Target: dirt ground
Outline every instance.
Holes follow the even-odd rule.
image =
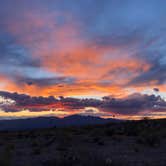
[[[146,121],[134,122],[112,123],[112,124],[80,127],[56,128],[30,131],[10,132],[0,132],[0,166],[88,166],[158,166],[166,166],[166,120],[160,120],[154,121],[144,120]]]

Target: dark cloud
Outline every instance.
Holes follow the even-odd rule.
[[[32,97],[28,95],[24,94],[13,93],[2,91],[0,91],[0,96],[7,98],[9,98],[15,101],[17,103],[15,104],[19,106],[23,106],[27,107],[26,106],[35,105],[42,104],[40,105],[45,105],[49,104],[56,103],[58,100],[52,96],[46,97],[38,96],[40,97]]]
[[[103,97],[103,99],[102,100],[94,99],[80,99],[68,97],[62,97],[62,96],[58,99],[52,96],[48,97],[30,97],[29,95],[13,93],[6,92],[0,91],[0,96],[14,100],[16,102],[16,106],[21,106],[28,109],[28,108],[32,111],[36,110],[38,111],[42,110],[40,111],[46,110],[47,105],[48,105],[48,109],[50,104],[58,104],[54,107],[57,108],[62,108],[60,107],[69,108],[67,109],[71,111],[74,110],[78,110],[83,109],[86,107],[92,107],[97,108],[101,111],[103,112],[107,112],[124,115],[136,115],[142,112],[146,111],[151,112],[160,111],[165,112],[166,110],[166,101],[164,100],[159,96],[143,94],[136,93],[124,98],[118,99],[120,98]],[[10,106],[5,107],[3,105],[2,109],[5,108],[6,113],[12,110],[14,110],[12,105],[11,109]],[[35,107],[37,108],[31,108],[32,105],[36,106],[40,105],[40,107],[41,108]],[[15,111],[19,111],[20,110],[16,107]],[[44,105],[42,109],[41,105]]]
[[[28,51],[26,49],[21,46],[15,44],[15,42],[10,39],[9,40],[4,38],[5,39],[2,38],[1,42],[0,40],[0,60],[1,58],[0,64],[3,65],[7,65],[21,67],[38,67],[40,66],[40,62],[39,58],[38,60],[33,58],[32,60],[31,56],[27,53]]]
[[[133,79],[130,83],[130,85],[147,84],[151,82],[155,81],[156,86],[157,85],[160,85],[165,84],[166,80],[166,65],[163,65],[163,66],[159,64],[150,64],[153,65],[148,71],[141,74],[137,77]]]
[[[17,80],[17,82],[21,84],[36,85],[40,87],[53,85],[66,84],[71,84],[75,83],[76,80],[74,78],[70,77],[60,77],[44,78],[30,78],[26,77],[28,78],[22,76],[18,76],[16,80]]]
[[[159,92],[160,91],[159,88],[154,88],[152,89],[156,92]]]
[[[68,106],[70,106],[70,108],[77,109],[79,109],[91,106],[92,107],[97,107],[101,105],[102,103],[102,101],[97,99],[80,99],[69,97],[65,97],[67,98],[62,97],[61,99],[60,97],[60,101]]]
[[[17,81],[17,79],[16,75],[22,75],[26,76],[31,72],[37,70],[40,66],[40,59],[37,60],[37,59],[31,57],[27,50],[20,46],[13,43],[14,42],[9,40],[3,39],[0,42],[0,75],[4,75],[9,79],[13,81]]]
[[[132,95],[131,95],[126,98],[119,99],[111,98],[107,98],[100,107],[107,111],[111,111],[115,113],[124,114],[128,114],[130,115],[135,114],[135,115],[141,112],[146,111],[154,111],[158,109],[159,110],[163,107],[166,112],[166,104],[165,100],[163,100],[160,96],[150,95],[144,95],[137,93]]]
[[[148,70],[140,73],[140,74],[130,81],[129,85],[137,85],[144,84],[146,85],[152,82],[155,82],[156,85],[160,85],[165,84],[166,80],[166,64],[165,47],[163,44],[164,40],[161,36],[162,39],[158,40],[160,39],[155,40],[152,42],[151,43],[149,38],[148,43],[150,42],[150,45],[149,43],[147,48],[146,45],[146,44],[140,48],[141,51],[138,50],[135,56],[136,56],[140,59],[144,60],[150,66]],[[165,34],[160,35],[163,36],[165,36]]]

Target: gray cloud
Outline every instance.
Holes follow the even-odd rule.
[[[164,108],[164,111],[166,111],[166,101],[161,98],[160,96],[150,95],[143,95],[138,93],[134,93],[136,94],[131,95],[126,98],[118,99],[113,98],[109,98],[103,102],[101,106],[100,107],[104,109],[102,110],[110,111],[121,114],[136,114],[143,111],[153,111],[158,110],[156,111],[163,110],[162,108]]]
[[[136,84],[147,84],[151,82],[151,81],[155,81],[156,83],[154,84],[159,85],[165,84],[166,80],[166,57],[163,53],[161,54],[157,53],[159,52],[152,52],[148,54],[150,55],[149,56],[145,56],[146,60],[150,65],[150,67],[146,72],[142,72],[139,76],[136,77],[132,80],[131,80],[129,84],[131,85]],[[142,54],[145,55],[145,54],[146,53]]]
[[[97,108],[101,111],[104,112],[117,113],[123,115],[136,115],[140,113],[145,111],[152,112],[165,112],[166,110],[166,101],[164,100],[159,96],[143,94],[136,93],[129,96],[128,97],[119,99],[120,98],[103,97],[103,99],[102,100],[94,99],[80,99],[68,97],[61,97],[57,99],[56,98],[52,96],[48,97],[30,97],[29,95],[21,94],[6,92],[0,91],[0,96],[2,96],[6,98],[9,98],[15,101],[16,101],[16,106],[20,106],[24,107],[25,108],[29,108],[33,105],[36,106],[41,105],[39,106],[43,105],[44,109],[41,111],[45,110],[47,105],[52,104],[61,103],[63,106],[68,108],[68,110],[78,110],[83,109],[86,107],[93,107]],[[15,107],[11,107],[7,106],[8,107],[4,107],[6,112],[13,111],[11,110]],[[40,111],[41,107],[39,108],[36,107],[35,109],[31,110],[32,111],[36,110]],[[16,107],[15,111],[19,111],[17,107]],[[58,108],[58,106],[55,107]]]
[[[47,86],[56,85],[67,84],[71,84],[75,83],[76,79],[71,77],[58,77],[42,78],[32,78],[20,76],[15,77],[17,78],[16,81],[21,84],[34,85],[36,85],[40,87]]]

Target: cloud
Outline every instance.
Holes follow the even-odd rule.
[[[16,105],[21,106],[33,105],[33,104],[35,105],[40,104],[42,105],[54,103],[58,100],[52,96],[46,97],[38,96],[40,97],[32,97],[28,95],[24,94],[13,93],[2,91],[0,91],[0,96],[4,97],[8,99],[8,98],[14,100],[16,103]]]
[[[149,62],[151,65],[151,67],[146,71],[136,77],[132,80],[131,80],[130,84],[148,84],[150,81],[152,84],[159,85],[165,84],[166,80],[166,72],[165,74],[166,66],[166,61],[164,53],[155,52],[156,55],[153,54],[155,53],[151,53],[151,58],[146,57]]]
[[[82,93],[84,87],[84,94],[87,90],[90,91],[96,91],[99,93],[110,89],[112,88],[105,87],[105,83],[112,87],[119,86],[120,88],[126,84],[130,80],[141,72],[147,71],[148,67],[148,64],[133,55],[131,51],[126,48],[129,43],[118,45],[120,44],[102,44],[87,40],[86,37],[82,36],[81,31],[73,22],[67,23],[70,19],[66,21],[66,23],[59,25],[56,24],[56,14],[51,15],[47,15],[42,17],[37,13],[33,15],[25,15],[22,21],[20,26],[20,22],[14,23],[15,30],[11,29],[11,33],[17,36],[17,42],[25,47],[30,51],[33,56],[30,58],[39,59],[40,63],[40,67],[44,70],[57,74],[62,75],[60,78],[67,78],[72,81],[67,81],[63,79],[61,79],[62,84],[67,82],[72,82],[72,93],[75,93],[75,91]],[[25,66],[22,70],[18,77],[15,73],[12,77],[14,77],[14,81],[17,85],[23,82],[28,82],[28,85],[34,83],[33,89],[29,87],[28,88],[24,87],[24,91],[33,93],[33,91],[37,91],[42,92],[40,86],[44,84],[49,86],[48,89],[57,89],[52,87],[53,83],[57,84],[58,78],[33,78],[29,77],[25,71]],[[15,86],[17,91],[21,92],[20,86]],[[48,90],[43,90],[42,93],[45,95],[50,95],[48,94],[44,94]],[[25,24],[22,22],[26,22],[28,28],[24,28]],[[28,35],[34,31],[36,32],[32,35]],[[71,84],[65,89],[70,89]],[[73,77],[77,80],[77,82],[73,81]],[[22,32],[24,35],[19,36]],[[119,57],[121,57],[121,61],[119,61]],[[94,75],[94,72],[99,73]]]
[[[25,109],[30,111],[33,112],[50,111],[51,110],[56,112],[61,111],[67,112],[71,114],[77,113],[85,115],[104,116],[108,116],[106,117],[113,116],[135,116],[154,115],[166,111],[166,101],[161,98],[160,96],[150,95],[135,93],[124,98],[119,98],[105,97],[104,96],[102,100],[96,99],[81,99],[69,97],[62,97],[56,98],[52,96],[48,97],[32,97],[28,95],[15,93],[5,92],[0,91],[0,96],[9,100],[10,99],[16,102],[14,103],[16,104],[6,105],[1,105],[0,107],[3,111],[8,112],[19,112],[25,110]]]
[[[15,78],[18,78],[16,79],[19,85],[20,84],[26,84],[30,86],[32,85],[36,85],[40,87],[48,86],[53,85],[58,85],[69,84],[73,84],[75,81],[75,79],[71,77],[60,77],[44,78],[30,78],[26,77],[28,78],[21,76]]]
[[[12,3],[8,0],[1,2],[0,13],[1,22],[0,39],[0,76],[1,78],[0,89],[13,92],[26,93],[34,96],[38,95],[45,96],[57,96],[61,95],[66,96],[100,96],[112,94],[117,97],[124,97],[132,93],[127,89],[134,89],[134,91],[140,92],[150,88],[156,87],[160,89],[160,92],[166,92],[165,81],[166,60],[165,57],[165,25],[163,24],[166,13],[164,7],[166,2],[158,0],[158,2],[152,1],[150,5],[142,0],[135,2],[128,0],[126,2],[114,1],[103,1],[101,2],[93,0],[86,2],[82,0],[78,3],[72,1],[52,1],[36,0],[35,2],[31,0],[27,1],[15,0],[16,3]]]
[[[159,88],[154,88],[152,89],[156,92],[159,92],[160,91]]]
[[[100,106],[103,110],[107,111],[111,111],[115,113],[121,114],[136,115],[140,113],[140,114],[145,111],[151,112],[156,111],[157,111],[163,108],[164,111],[166,111],[166,104],[165,100],[164,100],[159,96],[152,95],[148,95],[144,94],[144,95],[137,93],[133,94],[128,96],[128,97],[120,99],[116,99],[112,98],[108,99]]]

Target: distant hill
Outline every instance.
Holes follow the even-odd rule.
[[[76,126],[91,125],[100,124],[104,124],[112,122],[119,122],[120,120],[109,118],[110,119],[99,118],[101,117],[86,116],[76,115],[72,115],[63,118],[51,117],[42,117],[23,119],[4,120],[0,120],[0,131],[10,130],[8,131],[15,130],[25,130],[43,128],[59,127]]]

